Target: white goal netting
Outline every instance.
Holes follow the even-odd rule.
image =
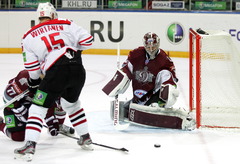
[[[230,35],[223,31],[206,31],[209,35],[200,35],[199,39],[200,39],[199,45],[196,44],[197,37],[193,36],[193,41],[191,46],[193,51],[192,64],[193,71],[192,76],[190,75],[193,80],[193,85],[191,88],[193,93],[194,103],[193,108],[199,111],[197,115],[197,119],[200,119],[199,123],[201,127],[209,127],[232,128],[240,128],[240,57],[239,53],[233,43]],[[199,46],[200,61],[196,60],[197,48]],[[200,109],[196,109],[197,103],[201,103],[199,104]],[[199,99],[195,99],[197,94],[200,94]],[[196,69],[196,65],[200,65],[199,70]],[[196,85],[199,85],[200,89],[196,89]],[[199,78],[195,75],[199,73]],[[195,82],[198,78],[199,83]]]

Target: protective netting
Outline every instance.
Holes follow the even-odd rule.
[[[200,102],[195,101],[194,105],[195,107],[197,103],[201,103],[200,116],[196,116],[201,120],[201,126],[214,127],[224,127],[233,128],[240,127],[240,102],[239,104],[240,96],[240,57],[239,53],[233,43],[229,34],[225,32],[221,31],[207,31],[208,35],[201,35],[200,44],[200,63],[197,63],[196,62],[196,41],[193,42],[194,49],[193,58],[193,76],[196,80],[196,72],[195,65],[200,64],[200,93],[201,97]],[[195,93],[195,97],[198,91],[195,88],[196,84],[194,84]]]

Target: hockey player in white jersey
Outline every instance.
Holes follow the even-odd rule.
[[[33,27],[23,36],[22,43],[22,51],[25,69],[29,72],[30,77],[28,80],[30,91],[35,93],[29,112],[28,123],[27,121],[25,138],[26,144],[22,147],[14,150],[15,158],[20,158],[29,161],[31,161],[35,152],[35,148],[39,139],[43,124],[43,120],[46,115],[48,109],[58,97],[61,97],[61,103],[63,108],[68,114],[71,122],[77,133],[80,137],[77,143],[84,149],[88,150],[92,150],[92,141],[89,134],[87,121],[84,110],[81,106],[79,98],[80,94],[85,82],[85,70],[82,63],[81,54],[82,50],[90,49],[93,41],[93,37],[85,29],[66,19],[58,19],[56,10],[51,3],[47,2],[48,3],[39,3],[37,13],[39,20],[39,24]],[[46,76],[40,81],[40,75],[41,73]]]

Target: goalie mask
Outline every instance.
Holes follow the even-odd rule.
[[[149,55],[150,57],[150,59],[154,59],[156,57],[156,53],[158,52],[160,45],[160,39],[155,33],[149,32],[145,34],[143,38],[143,44],[145,48],[145,49]]]
[[[44,3],[39,3],[37,10],[37,17],[40,18],[44,17],[48,17],[52,19],[54,19],[58,18],[56,10],[52,4],[48,2]]]

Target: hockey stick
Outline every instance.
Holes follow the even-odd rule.
[[[26,90],[20,94],[16,96],[12,99],[4,104],[4,105],[0,107],[0,110],[5,108],[16,101],[18,101],[24,97],[29,91],[28,89]]]
[[[130,124],[128,123],[120,124],[119,118],[120,112],[119,96],[120,95],[116,95],[115,98],[114,111],[113,116],[114,114],[113,120],[114,128],[117,130],[124,130],[128,128]],[[120,49],[119,44],[118,42],[117,53],[117,67],[119,70],[120,66]]]
[[[94,143],[91,144],[96,145],[102,147],[111,149],[124,152],[130,152],[125,148],[117,148],[105,145],[92,142]],[[59,131],[59,133],[70,138],[77,140],[79,140],[79,138],[65,134],[65,133]]]
[[[102,147],[111,149],[119,151],[126,152],[126,153],[130,151],[125,148],[117,148],[105,145],[96,143],[94,142],[91,143],[94,145],[96,145]],[[72,136],[66,134],[60,131],[58,131],[58,133],[67,137],[77,140],[79,140],[79,138]],[[44,125],[42,125],[46,128],[48,128],[48,126]]]

